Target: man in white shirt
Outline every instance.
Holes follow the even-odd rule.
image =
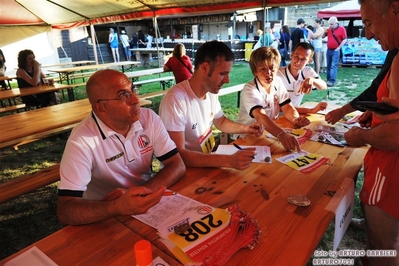
[[[298,107],[301,103],[304,94],[309,94],[314,88],[320,90],[326,90],[327,88],[326,82],[321,79],[314,69],[306,65],[312,62],[313,59],[314,49],[312,45],[306,42],[300,42],[293,50],[291,56],[291,62],[288,66],[279,68],[278,75],[282,80],[290,96],[291,102],[295,106],[299,113],[315,113],[320,110],[324,110],[327,106],[326,102],[321,102],[314,108],[306,108]]]
[[[230,134],[253,134],[260,136],[263,130],[259,123],[253,123],[249,125],[245,125],[234,122],[224,116],[217,94],[224,84],[229,82],[229,74],[231,71],[234,60],[234,55],[230,48],[224,43],[216,41],[211,41],[203,44],[197,51],[195,57],[195,70],[191,78],[180,83],[174,86],[166,93],[161,102],[159,112],[162,120],[170,136],[174,140],[181,155],[186,165],[192,167],[229,167],[239,169],[244,169],[249,167],[255,154],[255,149],[237,150],[236,154],[230,155],[215,154],[211,152],[215,146],[215,139],[212,133],[212,125],[214,125],[223,132]]]
[[[108,69],[98,71],[91,76],[87,83],[86,89],[93,111],[78,125],[74,128],[69,138],[61,161],[60,170],[61,180],[58,189],[58,199],[57,214],[61,223],[75,225],[92,223],[119,215],[131,215],[144,213],[151,207],[159,202],[166,188],[178,181],[185,173],[185,167],[174,142],[170,138],[160,118],[151,110],[147,108],[140,108],[139,99],[132,90],[134,84],[122,73],[115,70]],[[152,161],[154,155],[163,163],[163,167],[156,175],[152,170]]]

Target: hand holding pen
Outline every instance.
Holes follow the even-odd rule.
[[[232,157],[234,168],[242,170],[247,168],[251,165],[252,161],[255,157],[255,152],[256,148],[253,147],[244,149],[238,145],[234,143],[233,145],[238,149],[238,151],[232,155]]]

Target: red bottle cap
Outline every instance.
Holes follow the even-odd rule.
[[[145,266],[152,265],[153,260],[152,253],[152,249],[151,244],[149,241],[145,240],[141,240],[137,242],[136,242],[134,246],[135,255],[136,259],[136,265],[139,266]]]

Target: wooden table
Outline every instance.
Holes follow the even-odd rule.
[[[322,166],[310,174],[304,174],[278,162],[276,158],[288,154],[276,140],[263,137],[257,138],[253,137],[237,140],[239,145],[265,145],[270,146],[273,160],[271,164],[253,164],[247,169],[242,171],[225,168],[188,168],[186,176],[170,189],[199,201],[217,207],[224,208],[237,203],[240,208],[250,213],[258,222],[262,232],[260,241],[253,250],[242,249],[235,254],[226,265],[306,265],[334,216],[334,212],[327,210],[327,205],[332,202],[334,192],[338,198],[345,194],[341,185],[347,178],[354,179],[362,165],[364,156],[367,151],[367,147],[358,148],[333,146],[307,140],[301,147],[306,151],[326,156],[331,159],[331,163]],[[119,233],[120,224],[111,224],[109,230],[103,237],[101,230],[96,231],[96,242],[85,241],[86,237],[90,239],[89,226],[98,229],[95,224],[78,228],[80,233],[75,235],[68,227],[36,243],[52,260],[69,264],[77,264],[68,260],[91,259],[94,251],[103,243],[108,243],[109,238],[119,238]],[[156,230],[129,216],[122,216],[116,218],[139,236],[152,242],[153,246],[167,254],[172,255],[159,240]],[[299,193],[305,195],[310,199],[311,205],[307,207],[298,207],[287,203],[287,196]],[[105,259],[116,260],[123,259],[131,250],[131,244],[127,244],[121,251],[116,247]],[[309,128],[324,122],[324,115],[310,115],[312,124]],[[284,118],[280,118],[276,121],[283,127],[291,127],[290,123]],[[80,241],[69,245],[70,240]],[[68,254],[73,254],[72,250],[76,251],[74,258]]]
[[[134,61],[124,61],[120,62],[110,63],[91,65],[78,66],[72,67],[55,69],[51,69],[47,70],[50,72],[54,72],[58,73],[60,78],[60,82],[65,81],[67,81],[67,84],[70,84],[70,78],[69,76],[74,73],[89,70],[94,70],[105,69],[115,67],[120,67],[122,68],[122,72],[125,72],[125,66],[130,65],[136,65],[140,64],[140,62]]]
[[[11,85],[10,81],[17,78],[16,76],[0,76],[0,81],[6,81],[6,83],[7,87],[4,89],[10,89],[12,88]]]
[[[253,163],[249,169],[241,171],[233,169],[203,168],[188,168],[185,177],[177,183],[171,189],[201,202],[217,207],[224,208],[237,203],[240,208],[251,213],[259,223],[262,232],[260,241],[253,250],[243,249],[234,255],[227,265],[306,265],[334,216],[334,212],[325,209],[333,197],[328,191],[336,192],[337,196],[344,195],[340,188],[345,178],[355,178],[362,165],[367,148],[338,147],[308,140],[301,147],[306,151],[326,156],[331,159],[331,164],[326,164],[309,174],[304,174],[278,162],[276,158],[288,154],[277,141],[263,136],[258,138],[249,137],[235,141],[240,145],[265,145],[270,146],[273,160],[272,164],[263,164]],[[129,216],[117,218],[140,236],[145,238],[167,253],[166,247],[159,242],[156,230]],[[287,202],[287,196],[300,193],[307,196],[311,200],[311,205],[307,207],[297,207]],[[325,120],[323,115],[311,115],[312,126],[320,123]],[[288,128],[292,125],[284,118],[279,118],[278,123]]]
[[[48,92],[54,92],[66,89],[68,90],[68,94],[69,101],[73,101],[74,97],[73,92],[69,92],[69,90],[72,90],[72,85],[55,83],[54,85],[41,85],[32,87],[28,87],[20,89],[18,88],[9,90],[1,91],[0,92],[0,100],[10,99],[13,98],[17,97],[26,96]]]
[[[97,62],[95,61],[87,60],[84,60],[80,61],[76,61],[66,62],[50,64],[43,65],[40,67],[45,68],[47,68],[63,66],[75,65],[76,66],[87,65],[94,64]]]
[[[136,265],[136,260],[134,250],[134,244],[143,238],[138,235],[122,224],[114,219],[109,219],[102,222],[84,226],[68,226],[61,230],[51,235],[16,253],[0,262],[1,265],[13,259],[30,248],[35,246],[57,264],[69,266],[70,265]],[[175,259],[169,256],[154,246],[152,246],[153,258],[160,257],[171,266],[180,265]]]
[[[138,80],[140,77],[152,75],[156,74],[160,74],[165,72],[163,68],[150,68],[152,69],[139,70],[130,72],[126,72],[125,75],[133,81],[133,82]]]
[[[84,99],[56,105],[38,109],[27,112],[18,113],[6,116],[0,117],[0,148],[14,145],[26,141],[34,140],[60,133],[68,130],[72,128],[89,114],[92,110],[88,98]],[[150,104],[152,102],[148,100],[140,99],[140,105],[142,106]]]

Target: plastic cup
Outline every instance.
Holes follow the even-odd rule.
[[[137,242],[136,242],[134,246],[135,255],[136,259],[136,265],[139,266],[147,266],[152,265],[153,260],[152,253],[152,249],[151,244],[149,241],[145,240],[141,240]]]

